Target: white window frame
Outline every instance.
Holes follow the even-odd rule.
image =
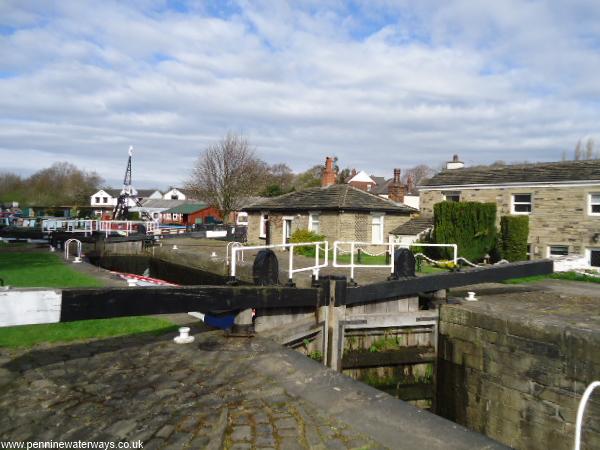
[[[286,244],[287,242],[287,238],[291,238],[291,237],[293,233],[293,221],[294,223],[295,216],[283,216],[282,219],[282,244]],[[286,236],[286,230],[287,232],[286,226],[288,222],[290,223],[289,236]]]
[[[588,215],[593,216],[600,216],[600,212],[593,212],[592,209],[593,206],[600,206],[600,199],[595,202],[592,201],[592,196],[596,196],[600,197],[600,192],[591,192],[589,193],[588,194]]]
[[[314,232],[318,234],[320,233],[320,212],[309,212],[309,215],[308,230]]]
[[[100,198],[101,198],[100,196],[96,196],[94,200],[96,201],[93,203],[98,204],[100,204],[101,203]]]
[[[266,212],[261,212],[260,215],[259,236],[259,238],[266,238],[266,223],[268,219],[268,213]]]
[[[600,252],[600,247],[589,247],[585,249],[585,253],[587,264],[591,267],[598,267],[596,266],[592,266],[591,263],[592,251],[596,252],[596,251]]]
[[[249,219],[248,217],[248,213],[244,212],[239,212],[237,216],[236,223],[238,225],[243,226],[247,226],[248,224]]]
[[[379,244],[384,243],[384,221],[385,213],[371,213],[371,242],[374,244]],[[379,231],[376,236],[376,233],[374,231],[375,226],[379,226]]]
[[[518,215],[530,215],[533,211],[533,194],[531,193],[513,193],[515,194],[511,194],[511,214]],[[529,195],[530,197],[530,201],[528,202],[517,202],[515,201],[515,197],[519,195]],[[530,207],[530,211],[516,211],[515,208],[516,205],[529,205]]]
[[[451,201],[460,202],[461,196],[461,192],[459,191],[446,191],[442,193],[442,194],[444,198],[444,201]],[[458,200],[451,200],[447,199],[450,197],[458,197]]]
[[[552,245],[552,244],[547,246],[547,257],[550,258],[558,258],[563,256],[567,256],[570,254],[569,251],[569,245],[560,244],[556,244]],[[554,247],[563,247],[567,249],[567,254],[565,255],[553,255],[552,252],[552,248]]]

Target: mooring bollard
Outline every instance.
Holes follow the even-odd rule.
[[[477,297],[475,296],[475,292],[471,291],[468,291],[467,294],[469,294],[465,298],[466,301],[478,301]]]
[[[180,335],[175,337],[174,339],[173,339],[175,343],[180,344],[185,344],[189,343],[194,342],[195,338],[194,337],[189,335],[190,331],[190,327],[180,327],[179,330]]]

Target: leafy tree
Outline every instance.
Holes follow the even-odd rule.
[[[293,183],[295,190],[299,190],[314,187],[320,186],[321,184],[322,173],[325,167],[321,165],[315,165],[309,169],[297,175],[296,176]]]

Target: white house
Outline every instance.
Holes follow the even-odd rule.
[[[184,200],[188,199],[188,196],[181,190],[177,188],[170,188],[167,192],[163,194],[162,198],[166,200]]]
[[[102,189],[90,196],[90,205],[94,210],[94,215],[100,215],[112,211],[117,204],[117,200],[122,191],[118,189],[110,189]],[[141,190],[135,191],[138,202],[141,202],[146,199],[162,199],[162,194],[159,190],[149,189],[143,189]],[[128,204],[129,207],[133,207],[137,204],[134,199],[129,199]]]

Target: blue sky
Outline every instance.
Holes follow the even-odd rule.
[[[118,185],[124,169],[129,145],[134,145],[134,183],[141,187],[181,184],[203,148],[231,131],[245,134],[260,157],[270,163],[285,162],[297,172],[323,162],[326,155],[337,155],[341,165],[389,177],[394,167],[408,168],[422,163],[437,167],[456,153],[468,164],[508,161],[559,161],[566,150],[570,156],[578,140],[594,139],[600,151],[600,81],[600,9],[595,1],[520,1],[484,2],[469,0],[429,1],[214,1],[156,0],[87,2],[82,0],[46,1],[6,0],[0,4],[0,168],[27,174],[58,161],[70,161],[85,169],[98,171],[110,184]]]

